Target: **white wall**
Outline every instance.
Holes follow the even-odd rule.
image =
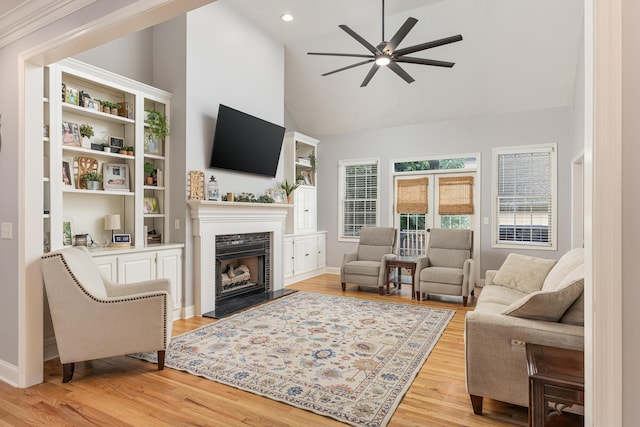
[[[147,29],[125,36],[103,45],[80,53],[74,56],[75,59],[94,65],[98,67],[146,84],[153,85],[153,52],[152,48],[153,42],[153,31],[151,27]]]
[[[529,255],[556,259],[570,248],[570,163],[576,152],[571,140],[571,111],[567,107],[536,111],[507,114],[498,116],[446,121],[336,135],[317,136],[321,142],[318,156],[319,228],[327,231],[327,264],[333,268],[341,265],[343,253],[355,250],[355,243],[337,242],[338,206],[338,160],[368,157],[379,157],[381,186],[380,225],[391,225],[389,185],[391,160],[417,156],[433,156],[453,154],[481,153],[481,206],[477,207],[479,216],[491,218],[492,147],[548,143],[558,143],[558,240],[557,251],[521,251]],[[481,225],[480,233],[481,249],[481,272],[483,277],[486,269],[498,268],[511,250],[491,248],[491,225]]]
[[[640,355],[640,341],[638,331],[640,323],[640,312],[637,307],[640,296],[640,287],[638,283],[638,243],[640,239],[640,223],[637,216],[640,211],[640,180],[638,176],[638,159],[640,159],[640,46],[638,42],[640,38],[640,3],[636,0],[624,0],[622,4],[623,12],[623,26],[622,30],[623,56],[622,94],[623,98],[622,113],[622,193],[623,205],[622,228],[623,232],[622,245],[622,321],[623,327],[622,334],[623,352],[622,356],[623,382],[623,421],[625,426],[637,425],[640,418],[640,406],[637,402],[637,398],[640,394],[640,369],[638,365],[638,355]]]

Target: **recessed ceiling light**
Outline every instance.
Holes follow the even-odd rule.
[[[293,16],[287,13],[286,13],[282,15],[281,18],[283,21],[288,22],[292,21],[294,18]]]

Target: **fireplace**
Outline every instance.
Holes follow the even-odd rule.
[[[270,243],[271,233],[247,233],[246,234],[220,235],[215,236],[216,269],[215,286],[215,307],[226,304],[228,299],[237,297],[244,294],[270,291]]]
[[[220,258],[216,244],[217,236],[232,236],[266,232],[270,239],[270,253],[264,260],[265,286],[270,288],[251,292],[263,295],[280,293],[284,291],[284,233],[286,216],[292,205],[282,204],[222,202],[191,200],[188,203],[191,211],[193,239],[194,291],[195,315],[203,315],[212,311],[220,311],[216,308],[219,297],[216,293],[215,278],[222,267],[218,270],[217,261],[228,261]],[[244,299],[243,298],[223,298],[229,302]]]

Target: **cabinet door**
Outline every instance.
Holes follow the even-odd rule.
[[[112,256],[107,257],[98,257],[94,258],[94,259],[101,274],[106,278],[115,282],[117,281],[117,258]]]
[[[295,233],[302,233],[306,231],[307,223],[308,221],[307,216],[308,208],[307,206],[308,194],[305,188],[299,188],[294,192],[295,214]]]
[[[284,238],[284,278],[292,277],[294,273],[294,243],[293,238]]]
[[[322,268],[326,266],[326,235],[323,233],[317,235],[317,254],[318,252],[317,267]]]
[[[318,251],[318,246],[317,235],[312,235],[307,237],[306,242],[306,251],[305,270],[309,270],[309,271],[317,269]]]
[[[155,279],[156,275],[156,255],[155,251],[150,253],[144,253],[118,256],[118,283],[129,283],[148,280]]]
[[[298,274],[306,270],[306,260],[308,256],[306,245],[306,236],[301,236],[294,238],[294,274]]]
[[[180,312],[182,305],[182,251],[177,249],[168,250],[158,251],[157,256],[157,261],[156,278],[166,278],[171,280],[172,287],[171,291],[174,304],[174,315],[180,316]]]

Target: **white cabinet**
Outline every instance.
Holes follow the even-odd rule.
[[[128,249],[99,249],[91,251],[92,256],[102,274],[107,278],[117,283],[129,283],[150,280],[158,278],[169,278],[172,285],[172,296],[174,303],[174,318],[182,318],[182,245],[176,244],[150,247],[141,249],[132,248]]]
[[[308,187],[300,186],[294,193],[294,204],[293,221],[295,222],[294,229],[294,234],[314,232],[317,230],[317,196],[315,187]]]
[[[326,265],[326,231],[306,234],[291,235],[285,236],[285,285],[318,275],[323,273]]]
[[[285,237],[284,240],[284,279],[289,278],[293,276],[294,272],[294,244],[293,237]]]

